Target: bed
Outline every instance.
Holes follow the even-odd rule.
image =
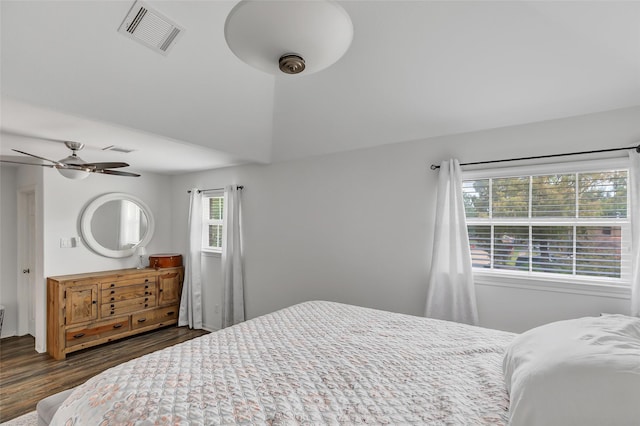
[[[156,352],[125,363],[101,373],[75,389],[62,404],[52,419],[52,425],[180,424],[201,425],[230,424],[432,424],[507,424],[509,403],[502,372],[504,351],[516,334],[454,323],[329,302],[314,301],[300,304]]]

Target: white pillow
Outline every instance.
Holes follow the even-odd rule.
[[[568,426],[575,425],[640,425],[640,318],[618,315],[606,315],[556,322],[532,329],[516,337],[507,349],[503,363],[505,383],[510,395],[510,426],[556,425]]]

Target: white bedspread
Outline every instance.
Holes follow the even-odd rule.
[[[167,425],[262,424],[405,424],[456,425],[506,424],[508,417],[508,400],[501,369],[503,353],[514,334],[459,324],[328,302],[307,302],[138,358],[108,370],[78,387],[63,404],[53,419],[53,425],[100,425],[147,424]]]

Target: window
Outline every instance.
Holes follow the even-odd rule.
[[[222,253],[223,226],[224,196],[222,193],[215,193],[217,194],[205,195],[203,198],[203,250]]]
[[[630,221],[628,215],[627,179],[628,171],[626,164],[618,160],[596,162],[549,165],[541,167],[515,168],[477,172],[464,172],[463,195],[472,257],[473,267],[488,272],[505,272],[547,279],[562,276],[574,281],[611,284],[630,284]]]

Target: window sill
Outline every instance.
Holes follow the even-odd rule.
[[[564,280],[561,278],[543,278],[528,276],[524,276],[500,272],[491,272],[473,271],[475,285],[504,287],[540,291],[556,292],[577,294],[622,299],[630,299],[631,295],[631,288],[627,285],[594,283],[586,281],[579,282]]]
[[[221,255],[222,253],[218,251],[206,250],[203,249],[201,252],[202,256],[208,257],[221,258]]]

